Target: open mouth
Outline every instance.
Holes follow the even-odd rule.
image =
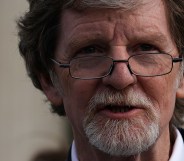
[[[136,117],[137,115],[141,115],[141,113],[142,113],[144,109],[136,106],[122,105],[117,105],[111,104],[109,105],[101,106],[98,108],[98,112],[103,115],[109,118],[116,119],[120,119],[127,118]]]
[[[136,108],[132,106],[120,106],[108,105],[104,108],[108,110],[109,110],[114,113],[123,113],[128,112]]]

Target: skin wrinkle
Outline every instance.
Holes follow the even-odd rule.
[[[76,37],[71,34],[73,36],[68,36],[71,37],[69,42],[71,43],[68,45],[67,46],[71,47],[70,52],[73,46],[75,47],[73,48],[77,47],[78,44],[82,44],[81,43],[80,41],[82,38],[82,36],[80,35],[77,36],[81,38],[74,38]],[[156,45],[160,44],[164,44],[162,43],[166,41],[163,40],[166,40],[163,35],[159,35],[153,39],[155,39],[155,41]],[[83,26],[83,24],[77,24],[79,25],[75,25],[75,27],[73,28],[75,28],[74,32],[74,33],[78,33],[76,32],[75,31],[76,30],[78,29],[79,30],[81,29],[76,26]],[[139,28],[143,30],[143,33],[141,33],[147,35],[146,31],[149,32],[151,32],[151,30],[148,30],[149,28],[144,29],[144,31],[141,27]],[[142,37],[142,41],[143,40],[149,43],[149,38]],[[165,47],[170,46],[166,43],[165,42],[164,48],[167,48]],[[165,51],[166,53],[170,51],[171,51],[171,49],[167,49],[167,51]],[[95,39],[95,35],[92,35],[90,35],[89,38],[92,36],[92,37],[94,36],[94,40]],[[141,39],[139,36],[137,39],[140,41]],[[95,34],[98,36],[100,36],[100,34],[98,33]],[[68,52],[66,52],[67,54],[70,53],[67,49],[66,51]],[[120,44],[118,45],[122,45],[126,46],[126,44]],[[134,36],[134,41],[136,41],[136,36],[135,38]],[[127,40],[128,38],[126,37],[129,37],[125,35],[124,38],[125,36]],[[120,31],[120,33],[125,33],[121,31]],[[89,22],[89,26],[91,23],[92,22]],[[117,34],[114,34],[114,38],[115,36]],[[155,33],[152,35],[156,36],[154,34],[156,33],[152,32]],[[85,33],[85,37],[86,39],[86,34]],[[83,40],[81,40],[81,41],[82,41],[86,40],[85,39]],[[86,32],[88,32],[87,30]],[[132,32],[131,30],[130,32]],[[103,37],[102,39],[104,39]],[[113,38],[112,39],[113,41]],[[162,46],[163,48],[163,45]]]

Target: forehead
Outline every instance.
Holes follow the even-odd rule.
[[[127,45],[128,41],[139,39],[144,39],[147,35],[150,36],[157,34],[159,39],[161,36],[159,35],[164,35],[165,38],[163,40],[167,39],[168,41],[172,41],[169,30],[164,1],[160,0],[151,1],[153,0],[146,0],[135,8],[129,10],[125,10],[120,8],[116,8],[111,9],[107,8],[87,8],[84,10],[79,11],[70,9],[67,9],[63,11],[61,22],[61,33],[59,42],[60,42],[59,46],[62,47],[60,51],[66,47],[72,47],[71,43],[72,44],[77,45],[84,40],[91,39],[105,39],[108,41],[115,41],[115,39],[123,45]]]
[[[130,18],[131,16],[133,17],[138,16],[142,17],[146,15],[153,18],[155,17],[155,19],[160,18],[158,19],[165,18],[166,11],[165,10],[165,5],[163,0],[157,0],[151,1],[153,0],[147,0],[139,1],[139,3],[136,3],[136,6],[128,7],[127,6],[131,2],[124,2],[124,0],[118,0],[123,3],[119,5],[120,7],[116,6],[115,7],[106,5],[99,5],[98,8],[96,4],[96,8],[90,7],[86,8],[83,10],[77,10],[67,9],[63,11],[62,21],[61,24],[65,26],[65,24],[70,24],[71,27],[75,27],[76,25],[81,23],[85,21],[86,22],[98,21],[102,20],[106,18],[110,21],[114,19],[118,19],[121,20]],[[126,8],[120,8],[123,7],[123,4],[126,6]],[[134,0],[130,1],[134,3]],[[88,0],[85,1],[88,2]]]

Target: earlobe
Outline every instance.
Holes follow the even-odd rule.
[[[63,104],[62,96],[61,95],[53,84],[50,78],[51,77],[47,77],[43,75],[40,75],[39,78],[40,83],[42,87],[42,89],[45,94],[50,102],[55,106],[59,106]]]
[[[183,77],[180,83],[180,85],[177,90],[176,95],[177,98],[184,98],[184,79]]]

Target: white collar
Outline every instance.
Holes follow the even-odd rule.
[[[74,140],[72,144],[71,155],[71,161],[79,161],[78,158],[77,152],[76,151],[76,147],[75,142]],[[70,154],[69,153],[69,155],[70,155]]]
[[[183,161],[184,155],[184,144],[183,139],[181,135],[181,134],[177,128],[176,131],[176,138],[173,148],[172,154],[169,160],[170,161]]]
[[[183,161],[184,155],[184,143],[181,135],[179,131],[177,130],[179,129],[175,129],[176,133],[176,139],[173,147],[173,151],[171,156],[169,160],[170,161]],[[78,158],[76,150],[75,140],[74,142],[73,140],[71,152],[71,157],[72,161],[79,161]]]

